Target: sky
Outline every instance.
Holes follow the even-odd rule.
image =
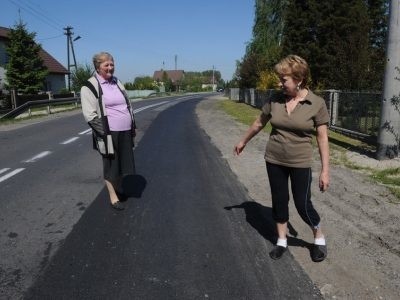
[[[187,72],[194,71],[199,72],[214,69],[221,72],[224,81],[231,80],[236,68],[236,62],[244,56],[247,43],[251,41],[254,18],[254,0],[154,0],[150,1],[142,0],[100,0],[96,1],[86,0],[1,0],[0,11],[0,26],[11,28],[15,26],[21,18],[26,25],[27,32],[36,32],[35,41],[41,44],[46,51],[67,68],[67,39],[64,28],[71,25],[73,34],[72,38],[81,37],[73,43],[77,65],[92,64],[92,58],[95,53],[106,51],[114,55],[115,75],[123,82],[133,82],[137,76],[152,76],[155,70],[174,70],[176,57],[176,68]],[[73,65],[72,53],[70,49],[70,60]]]

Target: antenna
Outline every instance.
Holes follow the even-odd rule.
[[[175,55],[175,70],[177,70],[177,55]]]

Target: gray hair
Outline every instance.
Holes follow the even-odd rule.
[[[94,55],[92,60],[93,62],[94,67],[96,71],[99,69],[101,63],[107,60],[111,60],[114,61],[113,57],[110,53],[106,52],[101,52]]]

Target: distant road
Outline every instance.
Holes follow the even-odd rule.
[[[0,187],[1,203],[0,298],[53,299],[299,299],[320,299],[320,294],[294,260],[271,261],[267,255],[272,245],[245,220],[251,218],[257,222],[265,223],[265,232],[271,233],[270,211],[265,211],[265,215],[256,215],[250,198],[198,124],[194,109],[204,95],[169,98],[134,103],[139,127],[138,142],[135,152],[138,175],[146,184],[142,193],[126,200],[126,211],[116,212],[109,208],[107,195],[103,186],[100,158],[91,147],[91,138],[81,114],[48,121],[6,132],[0,132],[0,150],[2,157],[0,164]],[[239,203],[249,203],[245,209],[231,209]]]

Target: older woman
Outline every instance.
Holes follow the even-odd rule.
[[[102,155],[103,163],[103,174],[110,199],[111,207],[117,210],[123,210],[124,208],[120,201],[117,191],[121,183],[122,177],[126,175],[131,175],[135,173],[135,166],[133,152],[133,139],[135,135],[135,122],[131,106],[124,87],[120,81],[114,75],[115,66],[113,56],[106,52],[97,53],[93,58],[93,63],[96,72],[86,83],[81,89],[81,97],[82,109],[84,117],[92,129],[94,148]]]
[[[282,92],[265,104],[260,115],[251,126],[245,135],[234,148],[236,156],[242,152],[246,145],[269,121],[273,127],[266,147],[265,156],[267,171],[271,188],[273,216],[276,223],[278,237],[277,242],[270,254],[271,259],[280,259],[287,249],[287,225],[289,218],[288,204],[289,196],[288,180],[290,177],[293,198],[296,208],[303,221],[309,225],[314,235],[314,243],[310,253],[313,261],[318,262],[323,261],[327,255],[327,249],[325,239],[321,229],[320,216],[312,205],[310,188],[312,176],[311,168],[312,158],[312,135],[315,128],[322,168],[319,177],[319,187],[322,192],[327,190],[329,183],[329,149],[327,127],[329,116],[324,100],[313,93],[307,86],[307,80],[309,76],[309,68],[307,62],[301,57],[294,55],[289,55],[278,63],[274,68],[279,78]]]

